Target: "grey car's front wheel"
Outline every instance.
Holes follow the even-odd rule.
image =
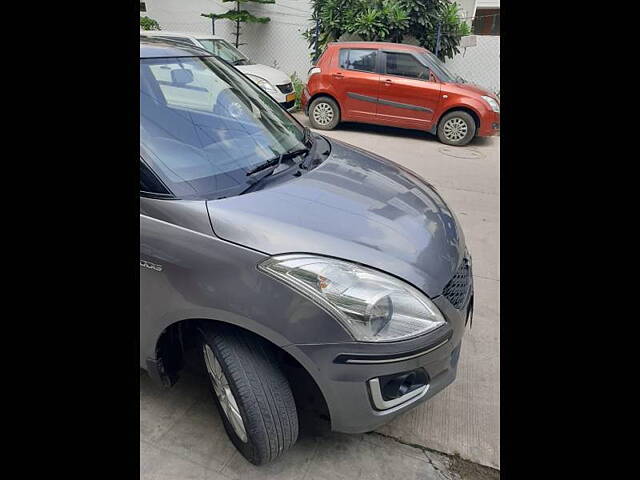
[[[207,372],[226,431],[232,442],[245,458],[254,464],[258,465],[270,462],[290,448],[297,441],[298,431],[298,417],[293,395],[287,380],[279,367],[272,347],[261,339],[235,330],[219,330],[207,329],[202,332],[202,354]]]
[[[468,113],[464,111],[454,111],[445,115],[438,124],[437,134],[440,141],[448,145],[462,146],[467,144],[474,138],[476,131],[476,125],[472,116]]]

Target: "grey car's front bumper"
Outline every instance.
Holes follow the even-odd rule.
[[[400,414],[415,407],[444,389],[455,380],[462,341],[473,291],[463,308],[456,310],[443,296],[433,300],[448,320],[447,326],[415,339],[399,342],[374,344],[370,343],[350,343],[314,345],[292,345],[286,349],[296,349],[310,360],[317,367],[316,378],[323,393],[330,413],[332,430],[347,433],[360,433],[374,430]],[[423,368],[428,378],[428,388],[404,402],[386,409],[376,408],[376,401],[370,380],[389,375],[412,371]]]

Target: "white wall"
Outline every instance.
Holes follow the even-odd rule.
[[[460,8],[461,17],[466,18],[466,22],[470,27],[472,24],[472,19],[467,17],[473,17],[475,14],[477,0],[455,0],[455,4],[456,2]]]
[[[500,0],[477,0],[477,4],[476,8],[500,8]]]
[[[290,75],[296,72],[302,80],[306,81],[308,71],[311,67],[310,52],[306,41],[301,34],[310,24],[311,9],[309,0],[276,0],[277,4],[243,4],[242,8],[250,11],[253,15],[270,17],[271,21],[265,24],[242,24],[240,43],[246,43],[238,48],[255,62],[275,67]],[[153,0],[152,4],[147,6],[147,15],[158,21],[162,29],[198,33],[211,33],[211,19],[200,17],[200,13],[222,13],[232,8],[234,3],[223,3],[218,0]],[[216,34],[226,39],[231,43],[235,42],[234,28],[235,24],[228,20],[221,19],[216,21]]]

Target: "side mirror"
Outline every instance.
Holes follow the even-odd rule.
[[[192,70],[187,69],[175,69],[171,71],[172,83],[180,85],[184,85],[193,82],[194,79]]]

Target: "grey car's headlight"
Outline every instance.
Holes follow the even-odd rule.
[[[498,102],[492,98],[488,96],[482,96],[482,97],[489,105],[493,111],[499,113],[500,111],[500,106]]]
[[[268,93],[272,94],[277,93],[276,89],[271,83],[264,79],[263,78],[252,75],[247,74],[247,78],[248,77],[253,81],[262,89]]]
[[[371,342],[395,341],[414,337],[431,331],[445,324],[446,320],[433,302],[417,289],[389,275],[348,262],[314,255],[293,254],[272,257],[259,264],[258,268],[292,287],[332,313],[358,341]]]

